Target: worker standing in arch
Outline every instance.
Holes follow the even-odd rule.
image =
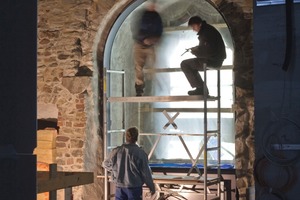
[[[191,53],[196,56],[196,58],[186,59],[181,62],[181,68],[190,84],[192,88],[195,88],[195,90],[188,91],[188,95],[203,95],[205,89],[208,96],[209,92],[206,85],[204,87],[204,83],[198,71],[203,71],[203,64],[205,63],[209,66],[217,68],[221,67],[226,56],[225,45],[221,35],[216,28],[202,20],[199,16],[194,16],[189,19],[188,24],[198,35],[199,45],[194,47],[190,48]]]
[[[153,66],[155,62],[155,45],[159,42],[163,32],[163,26],[161,17],[156,10],[156,6],[155,1],[152,1],[147,4],[146,8],[141,15],[136,26],[133,37],[135,41],[134,48],[134,54],[135,76],[135,84],[136,96],[143,96],[144,92],[145,83],[144,82],[144,76],[143,69],[145,65]]]

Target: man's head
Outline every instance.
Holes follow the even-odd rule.
[[[201,27],[202,22],[203,20],[198,16],[193,16],[195,17],[191,17],[188,22],[188,26],[192,27],[193,30],[197,32],[199,32]]]
[[[127,129],[126,132],[126,142],[129,143],[136,143],[136,142],[138,139],[139,131],[137,127],[131,127]]]
[[[155,1],[151,2],[148,2],[147,6],[146,7],[148,11],[156,11],[156,6]]]

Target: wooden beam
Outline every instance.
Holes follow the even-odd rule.
[[[93,172],[57,172],[56,177],[54,178],[50,178],[50,173],[46,171],[38,171],[37,174],[37,193],[47,192],[50,191],[62,189],[71,187],[76,186],[93,183],[94,181],[94,177]]]

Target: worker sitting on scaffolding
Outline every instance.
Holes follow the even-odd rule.
[[[188,24],[198,35],[199,45],[188,49],[192,54],[197,57],[181,61],[181,68],[189,82],[192,88],[197,88],[194,90],[188,91],[188,95],[203,95],[205,89],[208,95],[209,93],[207,87],[204,83],[198,71],[203,71],[203,65],[205,62],[208,66],[217,68],[221,67],[223,62],[226,57],[225,45],[221,35],[217,30],[217,29],[203,21],[199,16],[194,16],[189,19]]]

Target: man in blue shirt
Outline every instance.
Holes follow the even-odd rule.
[[[126,130],[126,143],[113,149],[108,158],[104,160],[102,165],[106,169],[111,172],[112,177],[112,181],[115,183],[116,187],[115,200],[142,200],[142,187],[145,183],[149,188],[152,195],[155,194],[155,187],[153,182],[152,173],[148,163],[148,157],[144,150],[139,147],[136,143],[138,139],[139,132],[136,127],[131,127]]]

